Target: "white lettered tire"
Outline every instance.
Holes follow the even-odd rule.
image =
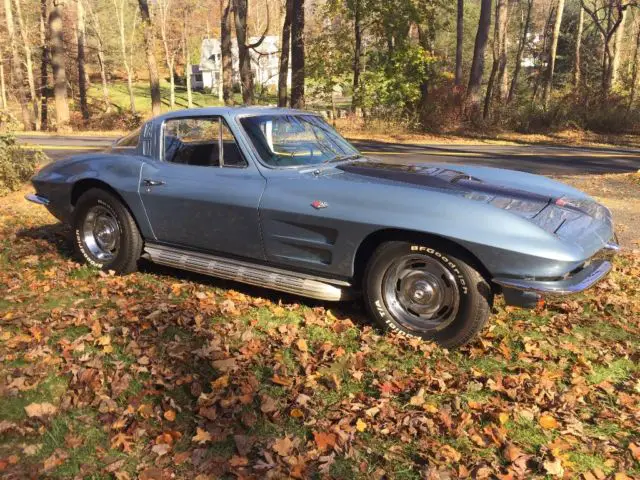
[[[490,314],[493,298],[490,286],[465,253],[456,249],[402,241],[389,241],[380,245],[369,260],[363,278],[364,301],[370,314],[380,326],[409,335],[432,341],[449,348],[460,346],[470,341],[484,326]]]
[[[107,271],[112,270],[120,274],[130,273],[137,270],[137,263],[143,247],[143,242],[136,223],[128,209],[116,196],[106,190],[95,188],[87,191],[78,199],[74,212],[73,224],[75,245],[79,258],[89,264]]]

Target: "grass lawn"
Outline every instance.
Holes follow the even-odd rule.
[[[26,190],[0,199],[0,478],[212,479],[217,478],[540,478],[623,478],[640,477],[640,352],[640,254],[628,253],[617,258],[612,276],[585,295],[551,302],[539,312],[507,309],[501,302],[481,338],[461,350],[447,351],[432,344],[372,330],[357,303],[335,304],[321,303],[147,265],[138,273],[124,277],[110,276],[74,262],[68,234],[45,210],[22,199]]]

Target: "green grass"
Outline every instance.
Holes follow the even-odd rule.
[[[592,384],[598,384],[604,381],[607,381],[614,384],[625,380],[631,376],[635,372],[639,371],[639,366],[627,358],[620,358],[606,365],[599,365],[595,366],[591,374],[588,374],[587,381]]]
[[[32,390],[21,392],[16,396],[5,396],[2,400],[2,405],[0,409],[0,420],[17,421],[25,419],[26,415],[25,407],[33,403],[43,403],[47,402],[56,405],[64,392],[66,391],[68,382],[66,378],[61,377],[51,374],[42,381],[37,387]]]

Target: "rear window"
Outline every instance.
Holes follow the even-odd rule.
[[[141,129],[140,127],[133,132],[126,136],[118,140],[115,145],[118,148],[128,148],[126,147],[132,148],[137,147],[139,140]]]

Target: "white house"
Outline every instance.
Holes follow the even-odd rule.
[[[213,90],[217,89],[221,80],[221,44],[219,38],[206,38],[202,40],[200,63],[192,66],[192,85],[194,89]],[[254,77],[254,83],[264,87],[277,86],[278,82],[279,58],[279,36],[266,36],[261,44],[254,49],[250,49],[251,66]],[[239,70],[239,60],[237,42],[235,37],[232,41],[232,65],[233,73],[232,78],[234,83],[240,83]],[[253,43],[258,41],[260,37],[251,37],[248,42]]]

